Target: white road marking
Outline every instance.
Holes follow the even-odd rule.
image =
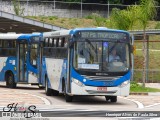
[[[49,102],[50,101],[45,98],[40,96],[27,93],[23,93],[23,94],[27,94],[32,96],[35,97],[36,97],[42,100],[45,104],[46,105],[51,105],[51,103]]]
[[[133,102],[136,103],[138,108],[140,109],[144,108],[144,106],[141,102],[134,100],[122,97],[119,96],[120,98],[128,100]]]
[[[145,106],[146,108],[155,106],[160,105],[160,103],[156,103],[151,105]]]

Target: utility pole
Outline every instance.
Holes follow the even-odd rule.
[[[30,0],[27,0],[27,17],[28,15],[28,1]]]
[[[109,0],[108,0],[108,7],[107,18],[109,18],[109,14],[110,14],[109,10],[110,6],[109,5],[110,5]]]
[[[82,11],[83,7],[82,4],[82,0],[81,1],[81,18],[83,17],[82,13],[83,15]]]

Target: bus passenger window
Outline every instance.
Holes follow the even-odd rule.
[[[58,47],[59,43],[59,38],[57,38],[56,41],[56,47]]]
[[[49,40],[49,47],[52,47],[52,43],[53,41],[51,37]]]
[[[61,45],[62,41],[60,38],[59,42],[58,47],[63,47]]]
[[[37,44],[33,44],[31,45],[30,58],[30,63],[35,67],[37,67],[37,51],[38,53],[37,49],[38,51],[37,46],[38,48]]]
[[[54,42],[53,43],[55,48],[56,46],[56,39],[54,37]]]

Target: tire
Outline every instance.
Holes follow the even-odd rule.
[[[110,96],[105,96],[106,101],[109,101],[110,100]]]
[[[64,93],[66,102],[72,102],[73,98],[73,96],[68,95],[66,92],[66,85],[64,85]]]
[[[39,86],[38,84],[39,89],[44,89],[45,87],[39,84]]]
[[[54,96],[58,96],[59,95],[59,91],[53,90],[52,91],[52,95]]]
[[[111,102],[117,102],[117,96],[112,96],[111,98]]]
[[[105,96],[107,102],[108,101],[113,102],[117,102],[117,96]]]
[[[16,84],[14,78],[14,76],[12,72],[8,72],[8,74],[7,72],[5,78],[6,82],[6,86],[9,88],[16,88]]]
[[[73,98],[74,97],[67,94],[65,94],[65,98],[66,102],[72,102]]]
[[[52,89],[48,88],[48,81],[46,76],[45,81],[45,92],[47,96],[51,96],[52,94]]]

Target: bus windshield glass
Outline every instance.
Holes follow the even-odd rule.
[[[74,45],[74,62],[73,64],[75,69],[78,70],[92,71],[99,72],[126,72],[129,70],[130,64],[129,45],[129,43],[125,42],[117,42],[115,39],[115,41],[96,39],[92,40],[90,39],[86,39],[78,38]]]

